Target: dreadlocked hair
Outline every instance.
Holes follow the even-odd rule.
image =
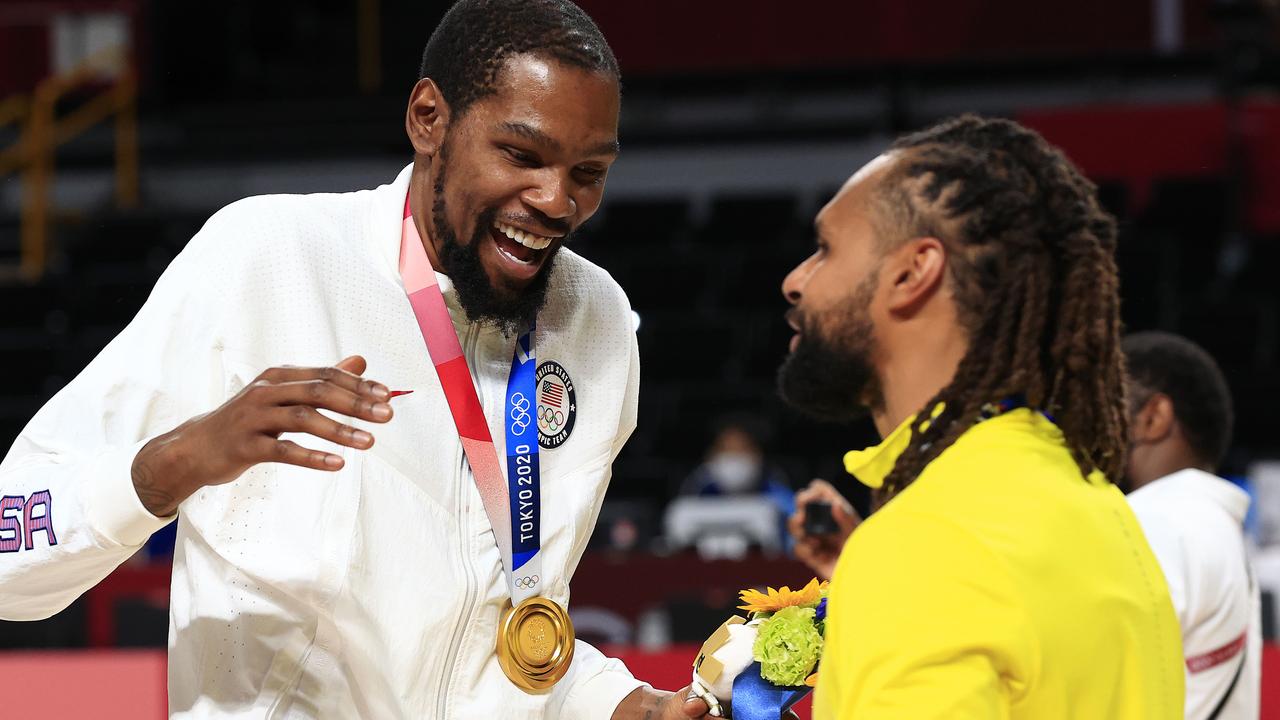
[[[902,159],[881,186],[879,200],[905,237],[936,236],[948,249],[948,272],[961,322],[969,334],[969,345],[953,379],[915,417],[909,446],[896,462],[877,498],[877,507],[892,498],[983,416],[985,406],[1017,395],[1052,418],[1061,430],[1072,456],[1085,476],[1096,469],[1113,479],[1120,477],[1125,461],[1127,429],[1123,356],[1121,352],[1115,221],[1097,204],[1096,187],[1040,135],[1011,121],[964,115],[900,139],[891,147]]]

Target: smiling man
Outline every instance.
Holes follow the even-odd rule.
[[[618,662],[575,640],[565,611],[571,577],[591,533],[616,456],[635,426],[639,367],[627,298],[607,274],[564,248],[571,233],[597,210],[618,145],[619,73],[613,54],[591,19],[566,0],[464,0],[450,10],[428,43],[405,118],[414,160],[389,186],[348,194],[252,197],[219,211],[171,265],[134,321],[30,422],[0,467],[0,618],[37,619],[58,612],[129,556],[157,529],[177,518],[169,645],[169,702],[173,717],[652,718],[698,716],[706,705],[640,684]]]

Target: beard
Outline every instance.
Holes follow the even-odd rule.
[[[497,215],[497,208],[485,209],[477,219],[476,229],[468,243],[461,243],[447,220],[444,186],[447,164],[445,148],[441,147],[438,160],[441,164],[434,187],[434,202],[432,208],[432,227],[434,238],[439,244],[437,251],[444,273],[448,275],[458,294],[458,300],[469,322],[495,327],[509,338],[530,327],[545,304],[555,257],[560,245],[552,247],[537,275],[523,288],[504,286],[496,288],[484,268],[480,255],[481,243],[491,241],[489,234]],[[569,241],[567,235],[561,243]]]
[[[874,346],[873,326],[867,312],[879,273],[871,273],[833,315],[834,336],[824,333],[814,318],[794,309],[790,313],[800,329],[800,340],[795,351],[789,354],[778,371],[778,390],[784,401],[801,412],[820,420],[846,422],[862,418],[872,409],[883,405],[883,396],[871,359]]]

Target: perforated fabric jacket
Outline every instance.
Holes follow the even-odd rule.
[[[219,406],[271,365],[321,366],[356,353],[368,358],[367,377],[415,393],[394,399],[395,417],[386,425],[357,424],[377,437],[372,449],[358,452],[309,437],[294,437],[300,444],[343,454],[346,466],[334,473],[277,464],[258,465],[230,484],[203,488],[179,506],[170,609],[169,700],[173,717],[336,718],[608,718],[620,700],[641,684],[620,664],[579,641],[569,674],[550,692],[528,694],[507,681],[494,656],[497,622],[509,592],[494,538],[398,271],[402,209],[411,171],[407,167],[392,183],[373,190],[341,194],[260,196],[236,202],[215,214],[166,271],[135,320],[35,416],[0,466],[0,618],[37,619],[55,614],[113,570],[171,518],[155,518],[141,504],[130,480],[133,457],[148,440]],[[573,428],[558,446],[541,448],[544,595],[567,605],[570,579],[587,543],[609,481],[612,462],[635,426],[640,369],[628,299],[607,273],[566,249],[556,259],[546,306],[537,319],[537,362],[555,364],[572,384]],[[447,277],[440,281],[500,455],[505,454],[502,419],[514,339],[465,320]]]

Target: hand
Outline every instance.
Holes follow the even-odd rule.
[[[326,417],[317,410],[323,409],[371,422],[386,423],[392,416],[387,387],[359,376],[367,368],[364,358],[352,355],[330,368],[273,367],[264,372],[238,394],[213,411],[194,418],[146,443],[132,462],[133,485],[146,509],[157,517],[174,514],[179,503],[204,486],[229,483],[258,463],[275,462],[328,471],[339,470],[345,463],[340,455],[309,449],[278,437],[284,433],[304,433],[352,448],[367,449],[375,442],[371,434]]]
[[[707,703],[699,698],[689,698],[689,686],[675,693],[640,687],[633,691],[620,702],[612,716],[613,720],[682,720],[697,719],[709,717]]]
[[[818,479],[812,481],[808,486],[796,494],[795,499],[797,510],[788,520],[788,530],[796,542],[794,554],[824,580],[828,580],[832,577],[838,557],[846,541],[862,520],[849,502],[828,482]],[[828,502],[832,507],[832,515],[839,529],[836,533],[820,536],[809,535],[804,532],[805,504],[812,501]]]

